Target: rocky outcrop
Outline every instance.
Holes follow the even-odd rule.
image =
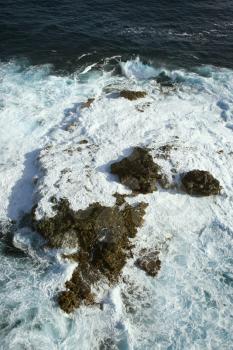
[[[221,189],[221,187],[219,181],[212,176],[208,171],[198,170],[193,170],[189,172],[188,172],[184,175],[182,179],[182,183],[187,193],[191,195],[196,195],[205,196],[216,195],[220,193]]]
[[[120,97],[122,97],[132,101],[132,100],[136,100],[140,98],[143,98],[148,94],[144,91],[136,91],[126,90],[122,90],[120,93]]]
[[[143,256],[137,259],[135,263],[135,265],[144,271],[150,276],[155,277],[158,273],[161,267],[161,262],[158,256],[160,252],[156,251],[152,251],[154,252],[148,252],[143,254]]]
[[[66,257],[73,259],[79,263],[73,274],[71,280],[66,282],[66,288],[68,289],[60,294],[58,300],[60,306],[65,312],[70,313],[77,307],[83,303],[88,305],[94,303],[94,295],[90,288],[103,277],[112,283],[117,281],[129,255],[130,251],[130,238],[135,237],[137,230],[143,223],[143,218],[147,204],[141,203],[134,207],[125,202],[120,201],[121,207],[117,205],[111,207],[103,206],[99,203],[92,203],[87,209],[75,211],[69,207],[69,202],[65,199],[63,199],[53,207],[56,211],[56,215],[51,218],[45,218],[38,221],[33,220],[34,228],[47,239],[51,247],[78,247],[77,253]]]
[[[111,165],[111,173],[119,176],[120,182],[131,189],[135,193],[150,193],[157,190],[156,181],[160,181],[163,177],[162,175],[160,166],[154,163],[152,156],[149,154],[149,150],[140,147],[136,147],[130,156],[122,159],[122,160]]]

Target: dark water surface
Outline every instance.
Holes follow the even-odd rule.
[[[166,0],[148,1],[130,0],[126,1],[118,0],[11,0],[5,1],[0,0],[0,59],[5,60],[14,57],[27,57],[33,64],[44,63],[52,63],[58,68],[68,69],[76,66],[79,61],[80,54],[93,53],[85,58],[89,62],[117,54],[129,56],[136,55],[164,63],[186,67],[201,64],[211,64],[233,68],[233,2],[229,0],[216,1],[200,0],[182,0],[170,1]]]

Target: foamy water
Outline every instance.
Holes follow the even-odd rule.
[[[115,75],[114,70],[106,71],[95,65],[84,68],[69,76],[56,76],[49,66],[29,66],[14,62],[0,63],[0,138],[1,142],[0,159],[0,216],[2,224],[0,282],[0,301],[1,305],[0,328],[0,349],[60,349],[64,350],[83,349],[99,349],[102,343],[109,343],[110,349],[232,349],[232,296],[233,278],[232,233],[233,111],[233,74],[231,70],[205,66],[197,68],[192,71],[166,69],[143,63],[137,59],[119,63],[121,74]],[[54,215],[49,200],[50,196],[67,197],[74,209],[84,208],[97,200],[106,205],[114,205],[113,192],[130,193],[109,174],[109,163],[130,153],[133,147],[138,145],[149,147],[154,158],[163,168],[171,181],[172,177],[171,167],[180,173],[197,168],[210,171],[220,181],[223,188],[221,197],[196,198],[174,190],[165,191],[161,189],[151,194],[128,199],[132,203],[142,200],[148,202],[144,225],[138,232],[135,242],[135,258],[142,247],[154,247],[159,249],[162,269],[156,278],[148,277],[134,266],[134,259],[129,260],[123,272],[124,280],[111,290],[100,286],[97,297],[105,304],[103,309],[82,307],[69,317],[59,309],[56,303],[56,294],[64,288],[64,283],[71,275],[75,265],[61,259],[60,250],[48,251],[42,238],[28,229],[13,229],[11,242],[7,219],[16,220],[38,202],[37,216]],[[123,88],[147,91],[147,97],[133,102],[118,97],[118,93]],[[176,85],[175,90],[161,89],[154,79],[161,71],[165,71]],[[174,145],[170,160],[156,159],[157,148],[168,143]],[[81,109],[81,103],[92,97],[96,98],[90,109]],[[86,146],[77,143],[84,139],[89,140]]]

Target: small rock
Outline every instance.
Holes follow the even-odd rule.
[[[148,94],[144,91],[134,91],[126,90],[122,90],[120,93],[120,97],[122,97],[132,101],[132,100],[136,100],[140,98],[143,98]]]
[[[84,104],[83,102],[82,108],[89,108],[94,101],[96,99],[92,98],[88,98],[88,99]]]
[[[220,193],[221,189],[221,187],[219,181],[212,176],[208,171],[197,170],[193,170],[189,172],[188,172],[184,175],[182,179],[182,183],[187,193],[191,195],[198,195],[203,196],[216,195]]]
[[[80,144],[87,144],[88,142],[88,140],[84,139],[78,142]]]
[[[143,270],[150,276],[155,277],[158,273],[161,267],[161,262],[158,256],[159,254],[158,250],[153,252],[149,252],[141,257],[137,259],[137,260],[135,263],[136,266]]]

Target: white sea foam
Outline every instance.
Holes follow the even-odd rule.
[[[231,125],[233,117],[233,71],[212,67],[201,67],[192,72],[181,70],[172,71],[145,65],[139,59],[120,63],[123,76],[115,76],[91,66],[80,74],[62,77],[52,74],[49,66],[24,67],[14,62],[0,64],[1,83],[0,88],[0,137],[1,141],[0,160],[0,188],[1,192],[0,213],[1,220],[16,219],[38,201],[37,217],[53,214],[49,197],[67,197],[74,209],[84,208],[97,200],[106,205],[114,205],[113,192],[130,193],[109,172],[110,163],[130,153],[135,145],[148,146],[155,161],[160,164],[171,180],[171,168],[175,168],[180,173],[196,168],[208,170],[219,179],[223,188],[221,196],[205,198],[191,197],[179,191],[165,191],[161,189],[154,193],[128,199],[132,203],[143,200],[149,203],[144,224],[135,239],[135,257],[143,247],[159,248],[162,267],[158,277],[153,279],[135,267],[133,258],[129,260],[123,272],[124,280],[111,290],[100,289],[98,297],[103,303],[103,309],[82,307],[71,316],[67,316],[56,305],[56,294],[64,288],[64,281],[70,278],[75,265],[62,259],[59,251],[50,251],[44,246],[42,238],[26,229],[16,230],[12,243],[26,253],[21,255],[19,250],[11,250],[11,244],[3,239],[1,243],[0,292],[1,313],[0,324],[0,349],[48,349],[53,350],[98,349],[101,341],[114,342],[117,349],[230,349],[232,345],[232,263],[232,210],[233,146]],[[117,93],[122,88],[144,90],[148,93],[144,99],[132,101],[117,97]],[[162,70],[177,84],[174,90],[162,90],[154,79]],[[174,145],[170,160],[157,159],[158,147],[168,143]],[[82,109],[80,104],[91,96],[96,98],[90,108]],[[83,139],[88,140],[88,144],[78,144]]]

